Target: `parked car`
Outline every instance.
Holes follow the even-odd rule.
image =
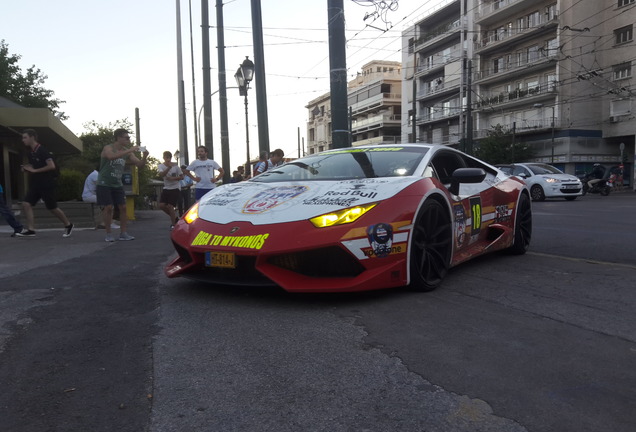
[[[164,268],[168,277],[179,276],[221,285],[279,286],[288,291],[301,292],[336,292],[369,290],[403,286],[422,291],[431,291],[440,285],[449,268],[487,252],[506,250],[514,254],[523,254],[529,246],[532,229],[531,202],[527,186],[521,181],[473,157],[442,145],[396,144],[335,149],[297,159],[246,181],[222,185],[207,193],[174,227],[170,235],[178,255]]]
[[[547,198],[563,198],[567,200],[573,200],[582,195],[582,183],[580,179],[573,175],[563,173],[562,171],[551,165],[543,163],[514,163],[516,164],[497,165],[497,167],[507,174],[512,176],[516,176],[524,180],[530,189],[531,197],[533,201],[543,201]]]

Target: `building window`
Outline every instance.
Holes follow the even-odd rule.
[[[504,70],[503,63],[504,60],[503,57],[501,57],[499,58],[493,59],[493,72],[496,73],[500,72]]]
[[[557,5],[556,4],[552,4],[546,7],[546,17],[548,21],[550,21],[556,18],[557,15],[556,10]]]
[[[627,62],[628,63],[624,63],[617,65],[616,64],[613,68],[613,74],[614,80],[618,80],[631,77],[632,73],[631,72],[631,63]]]
[[[618,7],[626,6],[630,4],[633,4],[636,0],[618,0]]]
[[[527,58],[529,63],[532,62],[537,61],[539,58],[538,51],[539,53],[538,46],[527,47]]]
[[[614,32],[615,34],[616,44],[619,44],[628,42],[633,40],[633,25],[629,25],[618,29]]]
[[[528,17],[527,18],[527,28],[531,28],[536,26],[539,25],[540,21],[540,16],[538,11],[536,11],[526,16]]]

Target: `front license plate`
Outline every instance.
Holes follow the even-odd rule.
[[[230,252],[205,252],[205,264],[207,267],[226,268],[236,268],[236,263],[235,254]]]

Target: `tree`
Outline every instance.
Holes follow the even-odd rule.
[[[54,97],[54,91],[47,89],[43,86],[48,77],[33,65],[24,73],[18,65],[21,56],[9,53],[8,46],[3,39],[0,42],[0,95],[27,108],[48,108],[63,121],[69,118],[63,112],[59,110],[60,106],[64,102]]]
[[[526,144],[515,141],[513,146],[512,131],[499,124],[497,124],[488,131],[486,138],[479,140],[475,150],[475,156],[484,161],[493,165],[507,163],[512,163],[518,161],[526,161],[533,158],[534,153],[530,147]]]

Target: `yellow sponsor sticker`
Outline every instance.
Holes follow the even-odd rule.
[[[204,231],[200,231],[190,244],[193,246],[222,246],[249,249],[261,249],[265,243],[266,239],[269,237],[269,233],[244,236],[225,236],[208,233]]]

